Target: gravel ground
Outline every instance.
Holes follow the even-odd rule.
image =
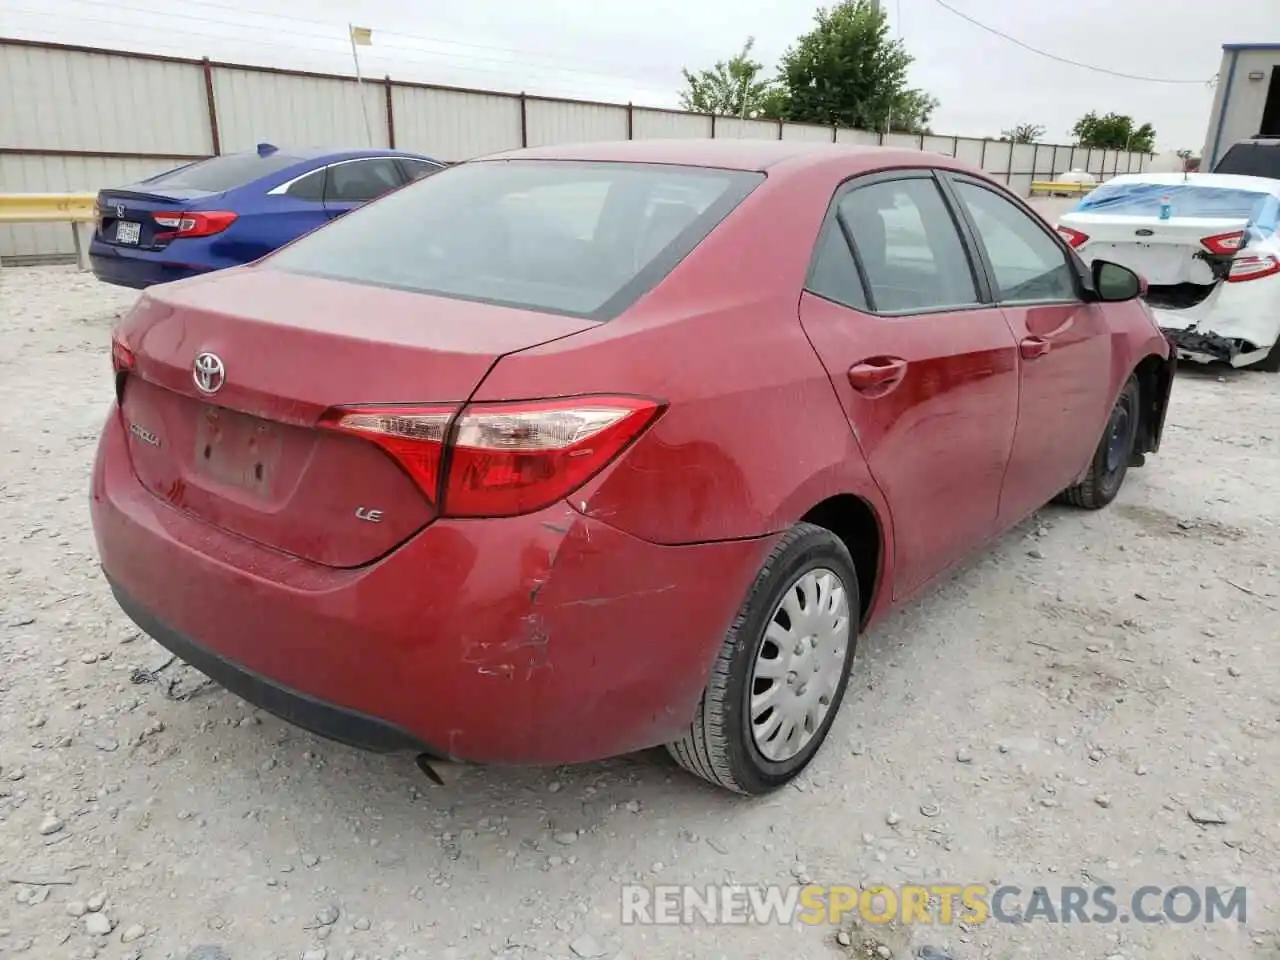
[[[431,785],[407,760],[362,755],[295,731],[176,665],[160,676],[178,683],[131,683],[133,672],[168,659],[115,609],[97,568],[85,502],[96,435],[109,402],[108,327],[133,296],[62,267],[0,270],[0,954],[50,958],[494,958],[906,958],[923,945],[955,958],[1280,958],[1280,663],[1273,653],[1280,593],[1280,376],[1187,370],[1176,385],[1164,451],[1131,476],[1113,508],[1094,514],[1049,507],[863,639],[844,708],[820,757],[800,783],[760,802],[732,798],[680,773],[660,751],[559,770],[449,768],[445,787]],[[802,926],[620,926],[619,882],[790,883],[797,877],[823,883],[916,882],[1115,885],[1123,896],[1141,885],[1247,885],[1248,923],[999,925],[857,928],[842,947],[831,928]]]

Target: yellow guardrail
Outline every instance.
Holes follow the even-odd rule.
[[[1031,185],[1031,192],[1032,196],[1039,194],[1051,194],[1083,195],[1090,192],[1100,185],[1099,183],[1083,183],[1067,181],[1033,181]]]
[[[81,269],[89,269],[88,245],[84,236],[86,225],[96,221],[96,193],[32,193],[0,194],[0,224],[25,223],[69,223],[72,229],[77,261]]]
[[[37,222],[89,222],[95,219],[96,193],[34,193],[6,194],[0,193],[0,223]]]

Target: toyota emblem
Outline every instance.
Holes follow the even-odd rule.
[[[209,352],[202,352],[196,356],[193,366],[193,381],[198,390],[206,394],[213,394],[220,390],[224,384],[226,375],[224,363],[217,355]]]

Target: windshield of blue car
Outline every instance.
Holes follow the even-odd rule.
[[[210,193],[219,193],[236,188],[300,163],[299,157],[277,153],[261,156],[255,152],[219,156],[180,167],[142,181],[151,190],[206,191]]]
[[[601,320],[611,319],[657,284],[764,178],[760,173],[653,164],[518,160],[473,162],[453,167],[394,192],[310,234],[265,261],[263,267],[340,280]]]

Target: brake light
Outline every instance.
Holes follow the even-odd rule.
[[[510,516],[532,512],[567,496],[611,462],[653,422],[663,405],[650,399],[607,396],[556,400],[473,404],[461,409],[439,406],[338,408],[322,417],[321,426],[355,434],[378,444],[402,466],[434,503],[443,490],[442,515],[456,517]]]
[[[1201,245],[1211,253],[1221,255],[1230,255],[1235,253],[1242,247],[1244,236],[1243,230],[1206,237],[1200,240]]]
[[[1248,281],[1274,275],[1280,272],[1280,260],[1271,255],[1264,255],[1258,256],[1237,256],[1232,262],[1230,270],[1226,278],[1227,282],[1235,283]]]
[[[157,225],[168,229],[155,235],[154,240],[202,237],[217,234],[227,229],[237,218],[238,214],[227,211],[209,211],[207,212],[185,212],[174,214],[153,214],[153,220]]]
[[[1056,229],[1059,233],[1073,249],[1078,248],[1089,241],[1089,236],[1083,233],[1064,226],[1059,225]]]
[[[449,423],[457,411],[456,406],[371,406],[354,408],[338,408],[327,413],[321,420],[321,426],[356,434],[380,446],[405,470],[434,504],[438,498],[440,469]]]
[[[135,357],[132,351],[122,343],[114,333],[111,342],[111,353],[113,369],[116,374],[129,372],[135,367]]]

